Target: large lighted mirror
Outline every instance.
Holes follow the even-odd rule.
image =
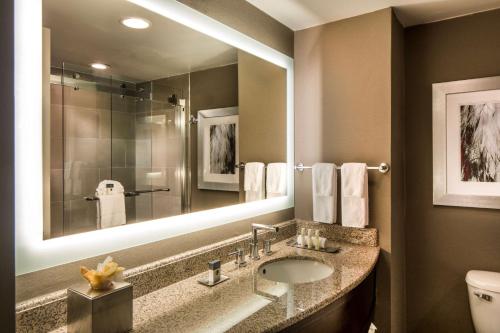
[[[109,228],[275,197],[287,195],[287,114],[287,73],[285,69],[125,0],[43,0],[43,99],[43,119],[44,239]]]

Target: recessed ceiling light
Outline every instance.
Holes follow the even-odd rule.
[[[101,63],[92,63],[91,66],[92,68],[100,70],[104,70],[109,68],[111,66]]]
[[[122,25],[123,25],[129,28],[136,29],[146,29],[150,27],[151,26],[151,22],[145,19],[136,17],[128,17],[130,18],[125,18],[120,21]]]

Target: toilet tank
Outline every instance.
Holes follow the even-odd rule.
[[[473,321],[476,333],[500,333],[500,273],[493,272],[472,270],[467,273],[466,280],[468,287],[469,302]]]

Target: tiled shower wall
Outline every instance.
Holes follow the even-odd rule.
[[[95,184],[104,179],[110,174],[109,166],[110,156],[110,103],[109,94],[80,90],[75,90],[71,87],[65,87],[52,83],[51,88],[51,215],[51,236],[59,236],[71,230],[71,233],[95,229],[96,221],[96,211],[95,204],[85,201],[83,197],[94,194]]]
[[[124,187],[126,191],[132,191],[136,189],[135,172],[136,166],[136,156],[137,152],[135,143],[136,137],[136,116],[137,102],[135,97],[127,96],[112,93],[111,98],[111,157],[111,173],[108,179],[118,180]],[[125,202],[127,218],[127,223],[132,223],[136,221],[136,201],[135,197],[125,197]]]
[[[51,84],[51,238],[81,232],[95,230],[97,223],[97,209],[95,201],[86,201],[84,197],[93,195],[99,182],[106,179],[113,179],[121,182],[127,191],[142,190],[154,188],[171,188],[170,192],[149,193],[134,197],[125,197],[127,217],[128,223],[181,214],[180,168],[182,164],[182,140],[178,115],[179,109],[166,102],[166,98],[159,102],[92,89],[75,89],[71,86]],[[165,95],[173,93],[164,87]],[[182,91],[176,91],[177,96],[182,96]],[[144,92],[149,96],[149,88]]]
[[[138,102],[135,118],[135,136],[136,158],[135,181],[137,190],[152,189],[162,189],[169,188],[170,192],[158,192],[142,194],[135,198],[136,206],[136,220],[141,221],[182,214],[181,193],[181,177],[184,137],[181,130],[185,123],[180,120],[183,115],[180,107],[173,105],[167,101],[168,97],[174,94],[179,98],[184,98],[184,90],[160,85],[154,82],[141,85],[152,99]]]
[[[109,93],[81,89],[77,90],[72,87],[52,84],[51,89],[51,216],[51,237],[92,230],[96,228],[97,211],[95,202],[87,201],[83,197],[93,195],[99,181],[111,178],[111,97]]]

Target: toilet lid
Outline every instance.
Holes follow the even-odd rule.
[[[473,270],[467,273],[466,278],[466,282],[470,285],[487,291],[496,292],[500,293],[500,273],[494,272]]]

